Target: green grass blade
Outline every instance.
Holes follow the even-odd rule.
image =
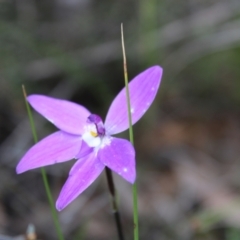
[[[131,109],[130,96],[129,92],[128,79],[127,67],[126,58],[125,48],[124,43],[123,26],[121,23],[121,37],[122,41],[123,59],[124,77],[126,90],[127,104],[128,111],[129,129],[129,137],[130,141],[134,146],[134,141],[132,124]],[[132,187],[133,203],[133,212],[134,232],[134,240],[138,240],[139,238],[139,234],[138,215],[138,204],[137,191],[137,187],[136,180]]]
[[[54,223],[58,237],[59,240],[64,240],[63,234],[61,230],[60,224],[58,218],[58,217],[53,200],[53,199],[48,182],[48,181],[45,169],[42,166],[41,171],[42,176],[44,184],[44,185],[48,199],[51,210],[52,215]],[[27,110],[30,123],[33,137],[34,138],[34,142],[37,143],[38,141],[36,130],[30,107],[27,101],[27,96],[24,85],[22,87],[23,93]]]

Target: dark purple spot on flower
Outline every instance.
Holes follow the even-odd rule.
[[[88,122],[93,123],[94,123],[97,129],[97,132],[99,136],[104,136],[105,134],[105,128],[103,123],[101,117],[95,114],[91,114],[88,118]]]

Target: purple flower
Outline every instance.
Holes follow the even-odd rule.
[[[56,208],[61,211],[89,186],[100,174],[106,166],[121,176],[129,182],[134,183],[136,177],[135,160],[135,152],[131,143],[124,139],[112,137],[112,135],[125,131],[129,128],[126,94],[125,87],[116,97],[109,108],[106,119],[104,123],[98,115],[92,114],[84,107],[69,101],[52,98],[41,95],[30,95],[27,99],[33,108],[51,122],[60,130],[46,137],[36,144],[23,156],[16,169],[17,173],[21,173],[31,169],[75,159],[78,159],[70,171],[69,176],[61,191],[56,203]],[[158,66],[154,66],[137,75],[129,84],[130,100],[131,104],[132,124],[136,123],[144,114],[150,106],[154,99],[160,84],[163,69]]]

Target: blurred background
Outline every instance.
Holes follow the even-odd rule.
[[[120,1],[94,0],[0,0],[0,240],[22,239],[29,223],[34,224],[39,240],[53,240],[57,239],[40,172],[36,170],[19,175],[15,174],[15,167],[28,148],[34,144],[26,110],[21,85],[25,85],[28,94],[35,93],[71,100],[85,106],[92,112],[104,117],[113,98],[124,87],[120,33],[120,24],[124,23],[125,41],[130,79],[148,67],[154,65],[160,65],[165,69],[160,90],[154,103],[147,113],[134,128],[138,176],[140,233],[140,239],[149,240],[203,240],[240,240],[240,62],[240,0],[181,0],[177,1],[143,0],[124,0]],[[116,240],[116,234],[105,176],[103,173],[100,178],[70,205],[59,214],[61,225],[66,239],[77,240]],[[132,239],[132,207],[131,186],[119,177],[114,175],[119,197],[119,203],[126,240]],[[55,201],[74,161],[71,161],[46,168]],[[34,117],[39,140],[57,129],[35,112]],[[120,137],[128,137],[127,131]]]

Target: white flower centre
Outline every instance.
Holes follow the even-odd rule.
[[[98,136],[97,129],[95,125],[96,124],[87,124],[85,127],[85,131],[82,136],[82,139],[87,143],[89,147],[96,147],[100,146],[101,142],[101,138]]]

